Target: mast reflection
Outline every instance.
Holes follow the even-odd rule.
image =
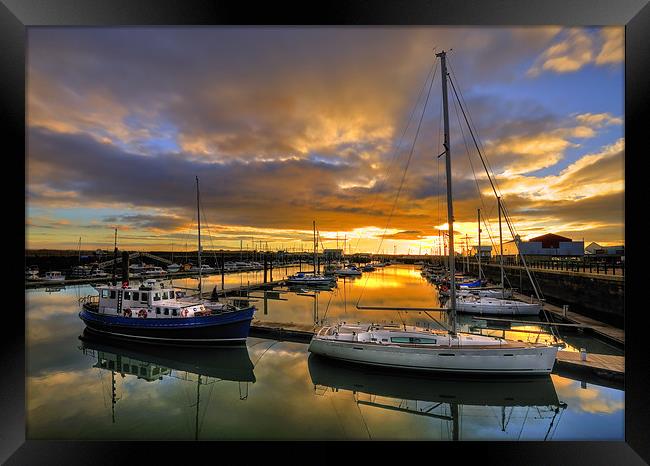
[[[333,362],[312,353],[308,360],[308,366],[314,389],[317,394],[323,395],[328,391],[336,392],[343,390],[353,392],[355,404],[444,420],[451,422],[451,435],[454,440],[460,440],[459,417],[459,407],[468,406],[501,408],[500,430],[506,433],[508,412],[518,407],[528,407],[535,408],[538,414],[537,419],[549,419],[549,425],[543,440],[547,440],[559,414],[568,406],[560,401],[550,376],[538,376],[527,378],[481,378],[465,376],[441,375],[434,378],[429,374],[395,372],[387,369],[345,364],[340,361]]]

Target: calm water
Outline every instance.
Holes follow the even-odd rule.
[[[515,440],[622,440],[624,436],[624,391],[557,375],[532,379],[453,379],[437,376],[420,377],[337,364],[309,355],[306,344],[249,338],[246,346],[238,349],[165,349],[93,339],[79,340],[85,327],[78,317],[78,298],[96,292],[88,285],[55,291],[27,290],[27,438],[48,439],[346,439]],[[282,290],[278,293],[254,292],[258,320],[307,324],[347,321],[403,322],[437,326],[429,316],[413,312],[361,311],[355,305],[438,307],[435,288],[422,279],[417,268],[409,266],[391,266],[352,280],[340,280],[333,291]],[[518,324],[510,329],[489,329],[486,321],[459,316],[462,329],[524,340],[552,341],[552,336],[534,324]],[[622,354],[617,349],[591,338],[574,334],[561,334],[569,352],[584,346],[593,353]],[[262,281],[261,271],[226,276],[226,288]],[[204,281],[204,291],[221,286],[221,276],[211,276]],[[174,281],[177,286],[196,287],[196,279]],[[280,279],[296,270],[276,269],[273,278]],[[432,318],[444,322],[444,314],[430,313]]]

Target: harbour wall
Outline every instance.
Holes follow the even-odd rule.
[[[531,273],[536,280],[546,301],[557,306],[569,305],[569,310],[623,328],[624,306],[624,277],[620,276],[604,275],[567,271],[531,269]],[[506,278],[506,287],[509,285],[527,296],[534,295],[535,293],[524,267],[520,266],[504,266]],[[484,275],[491,283],[500,283],[501,272],[498,264],[488,263],[481,266]],[[478,265],[474,263],[469,263],[470,273],[478,274]]]

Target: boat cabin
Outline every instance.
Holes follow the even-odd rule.
[[[201,315],[209,311],[200,303],[183,300],[184,293],[178,292],[172,288],[153,288],[148,286],[132,287],[110,286],[101,286],[96,288],[99,293],[98,313],[121,315],[128,317],[163,318],[186,317],[192,317]]]

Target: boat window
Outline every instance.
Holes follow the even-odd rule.
[[[161,313],[161,309],[160,307],[156,307],[156,314],[160,314]]]
[[[384,338],[383,337],[381,341],[384,342],[388,342],[388,339]]]
[[[115,290],[111,290],[110,293],[110,299],[115,299],[116,297],[116,292]]]
[[[125,291],[124,294],[123,299],[127,300],[131,300],[131,292],[129,291]]]
[[[411,343],[420,344],[436,344],[436,339],[426,338],[410,338],[411,342]]]
[[[141,295],[141,302],[148,302],[148,293],[144,292],[142,292]]]
[[[153,300],[156,301],[160,300],[161,299],[160,294],[161,293],[155,293],[153,296]]]
[[[164,315],[169,315],[169,308],[165,308],[164,311]]]
[[[140,373],[142,376],[146,376],[146,366],[145,368],[144,366],[140,368]]]
[[[157,375],[159,373],[159,369],[158,367],[154,367],[152,371],[152,375]]]
[[[135,375],[138,375],[138,366],[134,365],[132,365],[131,368],[131,373]]]
[[[178,314],[178,312],[176,308],[175,308],[173,309],[172,310],[172,316],[177,316]]]
[[[102,292],[101,297],[104,298],[108,298],[109,296],[109,290],[105,289],[103,289]]]
[[[130,365],[128,364],[123,364],[123,371],[125,372],[129,372],[130,370]]]
[[[410,343],[410,339],[407,337],[391,337],[391,342],[396,343]]]
[[[175,292],[174,291],[170,291],[169,294],[170,299],[174,299]]]
[[[132,295],[133,295],[132,300],[137,301],[139,300],[139,292],[133,292]]]
[[[168,293],[166,290],[162,295],[162,299],[166,300],[169,299]]]

